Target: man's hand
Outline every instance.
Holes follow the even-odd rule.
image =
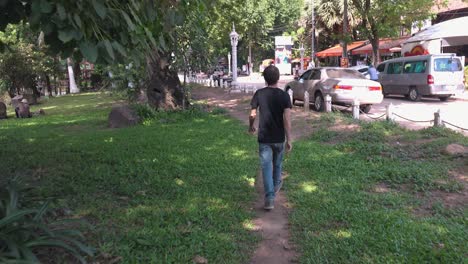
[[[286,141],[286,147],[285,145],[286,149],[286,153],[287,153],[291,152],[292,148],[292,142],[288,141]]]

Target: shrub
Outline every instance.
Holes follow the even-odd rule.
[[[85,239],[79,230],[66,228],[65,223],[72,221],[70,220],[51,221],[45,218],[50,202],[45,202],[38,208],[32,208],[24,207],[20,200],[21,196],[20,191],[25,190],[20,188],[20,182],[17,180],[13,180],[5,186],[1,184],[0,191],[0,263],[39,263],[38,248],[60,248],[74,257],[82,263],[87,263],[82,254],[93,256],[93,250],[81,242]]]

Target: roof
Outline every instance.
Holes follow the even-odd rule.
[[[442,22],[429,27],[417,33],[412,37],[408,39],[405,43],[415,42],[426,41],[437,39],[443,39],[442,46],[449,46],[464,45],[468,44],[468,27],[465,26],[468,24],[468,17],[461,17]]]
[[[340,44],[338,44],[333,47],[330,48],[316,53],[316,56],[319,57],[335,57],[342,56],[342,48]],[[352,43],[347,45],[347,50],[350,51],[354,49],[362,46],[366,44],[367,41],[356,41]]]
[[[407,40],[410,36],[404,36],[406,37],[394,38],[384,38],[379,40],[379,49],[380,53],[391,53],[399,50],[395,48],[401,48],[402,43]],[[361,54],[372,54],[373,50],[371,44],[368,44],[361,47],[352,50],[352,54],[354,55]]]
[[[445,4],[444,2],[446,1],[438,0],[433,2],[435,3],[431,10],[432,12],[437,13],[441,13],[456,10],[466,8],[468,8],[468,3],[466,3],[462,0],[450,0]]]

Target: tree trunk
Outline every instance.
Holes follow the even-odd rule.
[[[183,86],[181,84],[176,71],[170,68],[170,63],[169,61],[170,55],[164,54],[160,52],[154,52],[153,56],[149,58],[147,63],[149,78],[149,82],[147,85],[147,95],[149,104],[156,109],[161,109],[170,110],[182,107],[183,105],[188,106],[188,101],[185,97]]]
[[[46,74],[45,77],[46,83],[48,94],[51,98],[52,96],[53,98],[52,89],[50,78],[49,75]]]
[[[379,40],[378,38],[377,38],[370,39],[370,41],[372,46],[373,54],[373,65],[376,65],[380,63],[380,59],[379,44]]]

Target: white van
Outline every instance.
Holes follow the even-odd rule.
[[[424,55],[398,58],[385,61],[377,66],[377,70],[379,73],[379,81],[382,85],[384,97],[390,94],[395,94],[404,95],[412,101],[416,101],[420,100],[422,96],[433,97],[437,97],[442,101],[446,101],[450,96],[464,92],[465,88],[464,72],[463,67],[464,57],[457,57],[456,54],[432,54],[430,55]]]

